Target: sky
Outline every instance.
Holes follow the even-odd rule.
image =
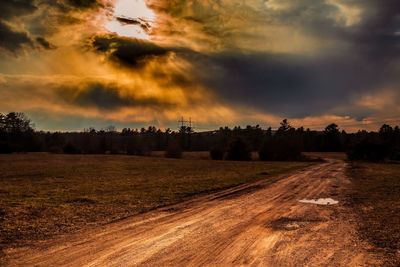
[[[375,130],[384,123],[400,125],[400,0],[110,0],[9,0],[0,2],[0,112],[25,112],[39,130],[75,131],[90,127],[99,129],[111,125],[134,128],[151,125],[176,128],[179,117],[191,118],[198,130],[209,130],[221,126],[256,125],[277,127],[282,119],[287,118],[293,126],[320,129],[333,122],[349,132],[359,129]]]

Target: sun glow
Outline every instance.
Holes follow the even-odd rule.
[[[150,26],[155,19],[155,14],[146,4],[144,0],[118,0],[114,8],[114,16],[112,20],[106,23],[105,27],[108,31],[113,32],[121,36],[133,37],[146,40],[150,39],[148,26]],[[131,20],[131,23],[125,22],[121,20],[121,18],[127,21]]]

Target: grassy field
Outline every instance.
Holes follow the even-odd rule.
[[[180,160],[126,156],[106,155],[91,156],[84,155],[19,154],[15,155],[0,156],[0,248],[26,245],[33,241],[46,239],[60,233],[65,233],[113,221],[158,207],[182,201],[194,195],[213,191],[261,179],[272,179],[271,176],[279,174],[310,165],[310,163],[290,163],[238,162],[199,160]]]
[[[360,236],[374,245],[377,253],[384,253],[388,261],[386,266],[400,266],[400,164],[388,164],[366,163],[357,162],[351,164],[349,172],[352,179],[353,188],[351,193],[352,205],[359,218],[359,232]]]

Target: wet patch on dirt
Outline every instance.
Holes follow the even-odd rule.
[[[319,218],[311,218],[291,217],[282,217],[269,223],[266,225],[274,230],[281,231],[292,231],[300,229],[306,227],[310,225],[319,223],[324,221],[323,219]]]
[[[319,198],[317,199],[305,199],[299,200],[300,203],[307,204],[325,205],[335,205],[339,203],[340,202],[331,198]]]

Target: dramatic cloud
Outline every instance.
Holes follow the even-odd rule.
[[[312,57],[292,55],[270,54],[229,54],[214,55],[206,59],[204,63],[199,66],[204,82],[224,99],[237,104],[246,104],[280,116],[296,117],[324,114],[339,106],[349,105],[362,93],[368,93],[384,88],[397,86],[400,79],[396,74],[396,69],[386,65],[382,68],[377,68],[374,62],[363,58],[356,54],[341,54],[328,57]]]
[[[131,67],[136,67],[150,58],[156,56],[160,56],[168,54],[168,50],[146,41],[124,37],[119,37],[115,35],[102,35],[100,36],[95,36],[92,41],[91,44],[94,49],[99,52],[106,54],[109,59]]]
[[[45,0],[41,1],[27,0],[10,0],[8,1],[1,1],[0,6],[0,47],[16,55],[25,48],[36,48],[53,49],[57,47],[49,42],[44,35],[59,32],[64,24],[71,25],[84,21],[75,14],[92,9],[97,9],[105,6],[101,2],[94,0],[67,0],[49,1]]]
[[[56,47],[49,42],[43,37],[37,37],[36,40],[37,43],[41,46],[46,49],[55,49]]]
[[[0,47],[14,53],[21,49],[24,45],[27,46],[33,46],[33,42],[32,41],[25,32],[21,32],[15,31],[12,29],[6,24],[0,21]]]
[[[114,110],[129,107],[152,107],[156,109],[164,108],[173,105],[172,103],[168,103],[166,99],[158,99],[155,97],[140,97],[132,93],[132,92],[128,94],[124,88],[120,88],[117,84],[109,84],[95,83],[85,83],[79,86],[69,87],[63,86],[57,89],[59,92],[59,96],[69,104],[85,107],[93,107],[102,110]]]
[[[36,116],[48,127],[55,123],[61,127],[69,127],[75,121],[115,122],[118,126],[127,123],[150,123],[173,126],[178,116],[190,116],[206,128],[212,126],[257,123],[278,125],[280,119],[287,117],[295,124],[318,128],[333,121],[348,129],[377,127],[382,122],[393,122],[400,114],[396,105],[400,100],[400,6],[397,0],[214,0],[11,0],[0,2],[0,29],[0,94],[5,101],[0,105],[0,111],[25,111]],[[66,112],[72,112],[66,125],[49,114],[60,116]]]
[[[153,30],[160,41],[166,44],[174,43],[189,47],[203,54],[202,57],[185,54],[187,59],[197,66],[198,75],[203,83],[220,97],[236,106],[242,105],[259,109],[274,115],[296,118],[314,115],[334,114],[342,116],[350,115],[360,120],[371,115],[374,111],[367,108],[349,108],[364,94],[371,94],[386,88],[399,91],[399,81],[400,21],[400,5],[395,1],[390,0],[380,1],[342,1],[338,0],[324,1],[303,0],[299,1],[183,1],[155,1],[150,1],[150,6],[160,13],[159,25]]]
[[[91,8],[101,7],[103,5],[97,0],[67,0],[66,3],[73,7],[78,8],[84,9]]]
[[[96,77],[64,76],[57,75],[49,76],[25,75],[2,75],[0,79],[0,97],[3,101],[1,107],[3,112],[19,109],[18,110],[31,115],[37,126],[41,129],[69,129],[78,130],[89,125],[99,128],[112,124],[125,127],[142,126],[149,123],[166,127],[170,127],[176,125],[175,119],[183,114],[194,117],[199,124],[212,123],[217,126],[223,123],[228,118],[233,121],[239,114],[225,106],[213,101],[212,97],[198,89],[198,93],[194,88],[189,94],[182,89],[174,87],[168,81],[164,85],[166,89],[157,87],[157,83],[146,83],[147,77],[139,84],[137,78],[132,79],[128,77],[110,77],[106,78]],[[152,68],[151,64],[146,68]]]
[[[0,4],[0,8],[1,12],[0,14],[0,18],[5,19],[10,19],[16,17],[30,14],[36,11],[37,7],[34,5],[34,1],[30,0],[9,0],[5,1],[1,1]]]

